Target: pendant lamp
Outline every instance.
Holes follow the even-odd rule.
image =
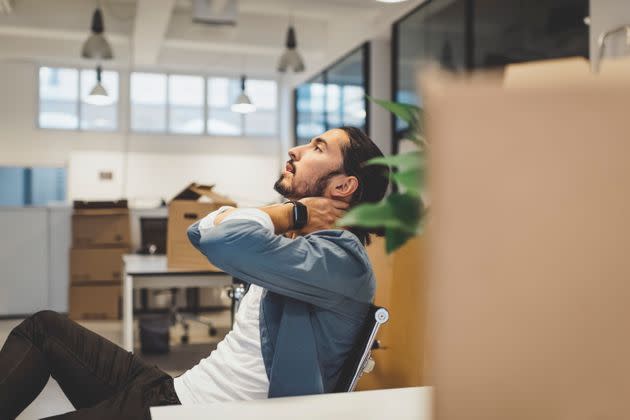
[[[241,78],[241,91],[239,95],[234,103],[231,107],[231,111],[244,114],[250,113],[255,111],[255,105],[251,101],[245,91],[246,76],[242,75]]]
[[[91,33],[90,35],[83,45],[81,54],[83,58],[92,59],[112,59],[113,55],[111,47],[104,35],[104,26],[102,12],[100,8],[96,8],[92,16]]]
[[[103,69],[99,65],[96,70],[97,81],[96,84],[91,91],[89,95],[85,98],[84,102],[92,105],[103,106],[112,104],[113,102],[112,98],[108,94],[106,90],[102,84],[101,74]]]
[[[291,69],[295,72],[302,72],[305,68],[303,60],[297,49],[297,44],[295,32],[293,25],[290,24],[287,32],[286,43],[286,48],[279,60],[277,68],[278,72],[285,72],[289,69]]]

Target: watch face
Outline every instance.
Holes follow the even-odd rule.
[[[294,204],[293,216],[294,228],[299,229],[305,226],[307,222],[308,218],[307,211],[307,207],[303,204],[296,201],[292,204]]]

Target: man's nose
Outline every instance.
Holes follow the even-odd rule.
[[[297,148],[293,148],[288,151],[288,154],[291,160],[295,161],[299,160],[298,157]]]

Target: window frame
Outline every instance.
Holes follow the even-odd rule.
[[[139,69],[128,73],[127,78],[128,83],[127,96],[127,104],[129,112],[129,117],[127,127],[129,134],[171,136],[200,137],[223,138],[236,138],[240,137],[247,138],[276,138],[279,134],[278,116],[280,100],[279,83],[277,78],[269,78],[253,76],[248,76],[246,79],[272,81],[275,85],[277,91],[276,95],[275,110],[276,118],[274,122],[275,133],[271,135],[249,134],[245,135],[245,114],[241,114],[239,120],[241,134],[236,135],[226,134],[216,134],[208,132],[208,118],[210,109],[208,98],[208,81],[212,78],[226,78],[232,80],[238,80],[240,79],[232,74],[212,73],[202,73],[171,71],[156,71]],[[166,131],[144,131],[132,130],[131,125],[131,114],[132,110],[131,95],[131,75],[134,73],[143,73],[160,74],[166,76]],[[193,76],[202,77],[204,82],[203,93],[204,98],[203,111],[203,125],[204,129],[202,133],[177,133],[170,131],[170,113],[171,105],[169,99],[169,79],[171,75],[176,76]]]
[[[116,117],[116,125],[115,129],[99,130],[81,128],[81,118],[82,114],[81,99],[81,73],[85,70],[96,70],[88,66],[72,66],[54,65],[38,64],[36,74],[36,103],[35,124],[36,129],[41,130],[48,130],[55,131],[100,133],[104,134],[122,132],[123,131],[122,109],[121,105],[122,101],[121,90],[121,71],[117,69],[107,69],[103,71],[117,72],[117,79],[118,100],[115,111]],[[72,128],[41,127],[40,123],[41,105],[41,92],[40,88],[41,78],[40,76],[42,68],[51,68],[75,70],[77,73],[77,97],[75,102],[77,119],[77,128]]]
[[[99,133],[103,134],[120,133],[130,135],[144,135],[200,137],[222,138],[226,137],[233,138],[241,137],[246,138],[277,138],[280,130],[279,116],[280,108],[281,89],[278,77],[258,76],[259,75],[248,76],[247,79],[274,82],[276,91],[276,98],[274,112],[275,116],[273,124],[274,128],[274,134],[246,134],[245,114],[240,115],[239,121],[240,129],[239,135],[209,133],[208,126],[208,117],[211,110],[208,99],[208,80],[212,78],[227,78],[233,80],[238,80],[240,76],[224,73],[201,73],[181,71],[164,71],[139,68],[132,71],[117,69],[110,69],[104,70],[116,72],[118,76],[118,101],[116,105],[116,128],[111,130],[98,130],[81,128],[81,71],[86,70],[92,70],[91,66],[69,66],[38,63],[36,73],[36,84],[37,88],[35,93],[36,109],[34,125],[37,129],[54,131]],[[42,127],[39,122],[41,110],[40,71],[43,67],[77,70],[77,83],[78,95],[76,101],[77,128],[64,128]],[[131,122],[132,118],[131,78],[133,73],[140,73],[157,74],[166,76],[166,92],[165,131],[158,131],[133,130]],[[169,100],[169,76],[194,76],[203,78],[203,133],[180,133],[170,131],[170,122],[171,104]],[[126,86],[122,83],[124,77],[126,81]],[[126,89],[123,93],[122,89],[124,85]]]
[[[365,132],[369,137],[370,131],[370,112],[369,101],[367,96],[371,95],[371,88],[370,84],[371,72],[371,46],[369,41],[366,41],[344,54],[320,71],[293,88],[292,97],[293,104],[292,108],[293,128],[293,146],[299,146],[297,129],[298,125],[298,90],[301,86],[312,83],[317,79],[321,77],[324,88],[324,115],[326,115],[328,76],[329,71],[345,59],[358,52],[361,52],[363,64],[362,69],[364,79],[363,84],[364,92],[365,126]],[[326,123],[326,118],[324,126],[327,130]]]

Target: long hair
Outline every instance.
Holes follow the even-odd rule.
[[[338,127],[349,136],[349,145],[342,148],[343,160],[343,171],[350,176],[356,176],[359,186],[351,198],[351,207],[364,203],[376,203],[384,198],[389,182],[389,170],[387,166],[377,165],[365,165],[366,161],[376,157],[382,157],[383,154],[376,144],[359,128],[350,126]],[[383,237],[383,229],[377,228],[349,227],[350,231],[355,234],[364,245],[370,245],[370,234],[375,234]]]

